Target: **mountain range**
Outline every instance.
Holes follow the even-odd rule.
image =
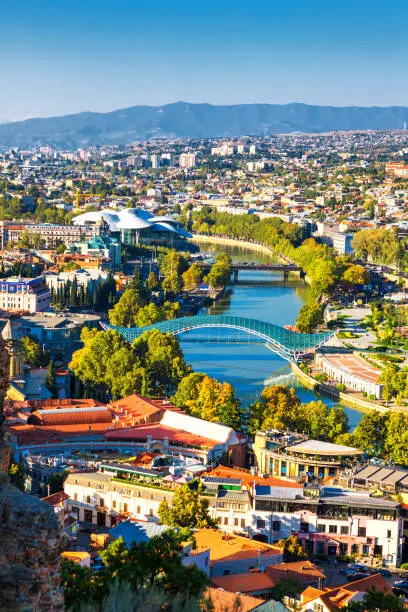
[[[29,147],[35,145],[51,145],[58,148],[85,147],[90,145],[123,144],[153,138],[192,138],[253,136],[300,132],[315,133],[343,130],[376,130],[403,129],[404,121],[408,121],[408,107],[365,107],[349,106],[345,107],[319,106],[296,103],[282,105],[274,104],[258,104],[218,105],[179,102],[160,106],[136,106],[104,113],[89,112],[45,118],[33,118],[22,121],[0,124],[0,147]]]

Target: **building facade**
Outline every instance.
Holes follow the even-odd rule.
[[[50,306],[51,296],[42,276],[32,279],[10,278],[0,281],[0,309],[6,311],[23,311],[33,313],[46,311]]]

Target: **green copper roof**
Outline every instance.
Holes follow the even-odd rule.
[[[273,324],[249,318],[227,315],[199,315],[195,316],[178,318],[139,328],[126,328],[104,325],[104,329],[111,329],[117,331],[127,340],[131,342],[146,331],[156,329],[164,333],[175,335],[198,328],[219,327],[230,328],[246,332],[264,339],[267,346],[278,353],[283,357],[290,360],[296,360],[299,355],[306,353],[326,342],[334,334],[331,332],[325,333],[305,334],[294,332]]]

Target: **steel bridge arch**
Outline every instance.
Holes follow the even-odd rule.
[[[157,323],[143,327],[127,328],[114,326],[103,323],[102,327],[106,330],[113,330],[118,332],[127,340],[131,342],[147,331],[155,330],[176,335],[197,329],[206,328],[224,328],[233,329],[247,333],[263,339],[268,348],[279,355],[287,361],[296,363],[302,355],[318,348],[328,341],[336,332],[329,332],[310,334],[298,333],[270,323],[254,319],[229,315],[199,315],[188,317],[183,317]]]

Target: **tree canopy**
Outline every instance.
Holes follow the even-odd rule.
[[[159,506],[158,513],[161,523],[173,527],[184,527],[191,528],[214,527],[215,525],[208,512],[209,503],[208,500],[200,498],[199,490],[193,490],[187,483],[181,487],[176,489],[170,506],[167,501],[162,501]]]

